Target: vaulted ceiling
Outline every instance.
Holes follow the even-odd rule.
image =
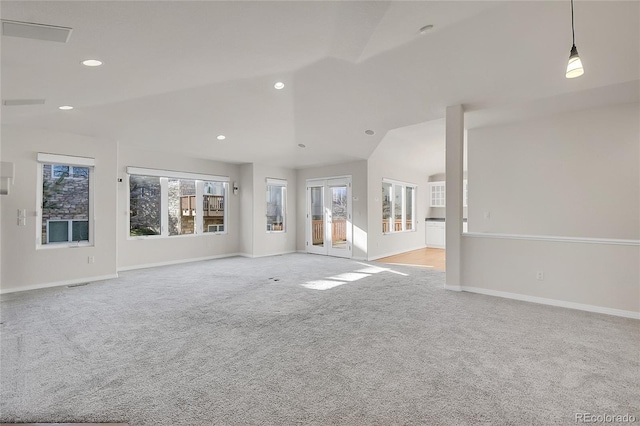
[[[640,2],[636,1],[579,1],[575,2],[576,42],[586,70],[585,75],[570,81],[563,76],[571,46],[570,5],[569,1],[409,1],[227,1],[1,1],[1,19],[56,25],[74,28],[67,44],[3,36],[1,58],[2,99],[45,99],[44,105],[2,107],[2,124],[37,127],[101,137],[150,149],[180,152],[190,156],[240,163],[257,162],[297,168],[368,158],[389,133],[385,143],[428,147],[439,130],[418,124],[443,118],[446,106],[464,103],[471,127],[505,120],[638,99]],[[96,69],[82,66],[81,59],[97,58],[105,63]],[[58,111],[59,105],[74,105],[71,111]],[[277,80],[285,83],[284,90],[273,89]],[[421,35],[419,28],[429,24],[435,26]],[[215,138],[220,134],[227,136],[223,142]]]

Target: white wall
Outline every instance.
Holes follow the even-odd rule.
[[[316,179],[352,175],[352,198],[353,236],[353,259],[367,259],[368,230],[367,203],[367,160],[353,162],[328,166],[303,169],[297,170],[296,209],[298,218],[297,222],[296,247],[297,251],[306,251],[306,179]]]
[[[469,177],[469,231],[518,234],[628,239],[640,239],[639,118],[638,104],[625,104],[607,108],[587,110],[513,125],[468,130]],[[490,219],[484,219],[484,212],[490,212]]]
[[[2,292],[87,281],[116,275],[116,142],[83,136],[42,130],[2,126],[2,160],[14,162],[16,178],[9,196],[2,196],[2,258]],[[94,187],[95,233],[94,246],[73,248],[46,248],[36,249],[36,213],[39,209],[35,202],[38,189],[37,173],[39,165],[37,158],[37,152],[95,158]],[[17,226],[15,212],[19,209],[27,209],[27,226]],[[95,263],[88,264],[88,256],[95,256]]]
[[[425,247],[425,220],[427,216],[428,200],[428,172],[424,169],[415,169],[408,166],[414,161],[403,161],[409,156],[414,154],[392,143],[387,143],[384,139],[368,161],[368,204],[369,230],[368,259],[372,260],[400,253]],[[415,215],[416,231],[382,234],[382,178],[387,178],[417,185],[415,203],[416,207]]]
[[[118,184],[118,221],[117,225],[118,239],[118,270],[218,257],[237,254],[240,247],[240,197],[232,193],[231,184],[235,181],[240,181],[240,166],[236,165],[208,160],[185,157],[171,153],[121,146],[118,153],[118,176],[124,180]],[[227,234],[212,234],[175,236],[164,238],[129,238],[127,200],[129,194],[126,185],[126,170],[128,166],[224,176],[230,177],[230,186],[228,198],[228,213],[226,226]]]
[[[566,303],[558,303],[569,307],[571,303],[584,305],[582,309],[598,311],[597,307],[607,310],[618,310],[634,313],[640,318],[640,275],[638,265],[640,257],[640,247],[634,246],[564,242],[479,238],[462,236],[462,276],[463,290],[501,292],[523,296],[542,298]],[[536,280],[537,271],[544,271],[544,281]]]
[[[640,315],[639,229],[640,185],[639,151],[640,137],[638,104],[626,104],[565,114],[549,118],[503,126],[469,130],[469,230],[476,236],[462,236],[462,289],[485,292],[500,292],[521,297],[549,299],[569,305],[575,303],[600,309],[625,311],[631,315]],[[584,238],[573,242],[545,240],[496,238],[492,233]],[[635,240],[626,245],[615,245],[606,241],[590,241],[589,238]],[[537,270],[545,272],[543,281],[536,280]],[[484,219],[484,211],[491,211],[490,219]]]

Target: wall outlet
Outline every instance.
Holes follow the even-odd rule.
[[[544,280],[544,271],[537,271],[536,274],[536,279],[541,281]]]
[[[94,264],[95,262],[95,256],[88,256],[88,263],[90,264]]]

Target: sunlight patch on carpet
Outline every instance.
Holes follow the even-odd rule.
[[[303,287],[315,290],[326,290],[342,285],[346,284],[346,282],[335,281],[325,280],[317,280],[315,281],[309,281],[302,285]]]
[[[328,277],[332,280],[343,281],[351,282],[355,281],[371,276],[370,274],[367,274],[355,272],[346,272],[348,273],[343,273],[336,276]]]

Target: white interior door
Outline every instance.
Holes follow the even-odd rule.
[[[347,177],[331,178],[307,181],[307,252],[342,257],[352,257],[352,235],[351,176]]]

